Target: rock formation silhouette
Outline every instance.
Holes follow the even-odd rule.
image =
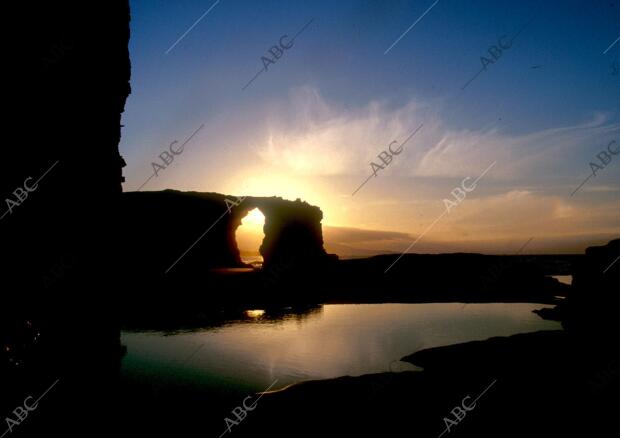
[[[561,320],[564,328],[573,336],[578,338],[586,344],[599,343],[603,347],[609,345],[620,345],[620,261],[614,262],[620,254],[620,239],[615,239],[602,246],[587,247],[585,255],[575,266],[572,287],[565,301],[556,307],[556,319]]]
[[[297,264],[310,263],[314,266],[336,257],[327,255],[323,245],[321,220],[323,216],[321,209],[300,200],[291,201],[276,197],[233,196],[214,193],[184,192],[173,190],[165,190],[157,192],[131,192],[123,194],[122,208],[125,232],[123,239],[127,244],[132,270],[139,265],[141,269],[154,275],[166,272],[170,268],[169,273],[199,273],[211,268],[248,266],[241,261],[235,235],[236,230],[250,210],[257,208],[265,215],[264,232],[265,236],[259,251],[263,257],[265,270],[285,259],[295,259]]]

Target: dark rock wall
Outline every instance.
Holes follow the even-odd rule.
[[[108,403],[119,364],[119,328],[115,321],[120,285],[119,276],[118,203],[120,199],[123,161],[119,154],[121,115],[130,90],[130,65],[128,49],[130,14],[128,0],[102,1],[54,1],[4,2],[2,11],[3,75],[4,164],[0,174],[0,239],[2,288],[0,310],[0,408],[3,415],[9,414],[29,395],[37,397],[57,379],[57,384],[41,403],[38,415],[32,415],[14,432],[25,436],[58,435],[94,436],[104,434],[106,413],[114,405]],[[76,401],[86,396],[88,386],[89,407]],[[71,411],[71,420],[59,420]]]
[[[13,2],[4,15],[10,23],[2,30],[7,43],[8,77],[4,82],[5,108],[11,109],[4,114],[6,131],[5,149],[8,161],[1,172],[0,191],[2,198],[0,233],[4,262],[0,268],[11,281],[12,297],[18,301],[25,291],[35,295],[48,288],[47,275],[66,259],[75,260],[74,272],[83,278],[102,277],[110,278],[110,263],[118,252],[118,242],[114,238],[118,218],[116,211],[121,189],[123,161],[118,148],[121,132],[121,114],[130,91],[129,30],[129,1],[106,2]],[[24,182],[31,188],[45,174],[34,190],[23,195]],[[99,263],[107,260],[107,269]],[[57,287],[63,286],[58,278]]]

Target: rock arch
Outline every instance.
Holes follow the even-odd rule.
[[[163,273],[182,274],[199,273],[209,268],[246,266],[241,260],[235,234],[244,216],[252,209],[257,208],[265,215],[264,231],[265,236],[259,250],[263,258],[263,268],[278,264],[290,265],[291,260],[297,265],[315,266],[335,257],[327,254],[323,246],[322,222],[323,214],[320,208],[299,200],[291,201],[278,197],[239,197],[215,193],[185,192],[173,190],[151,192],[130,192],[122,194],[124,229],[123,239],[126,243],[127,264],[140,271],[142,276]],[[169,266],[182,256],[171,272]]]
[[[266,266],[294,257],[308,261],[319,259],[327,256],[323,246],[322,227],[321,223],[323,216],[322,211],[318,208],[300,200],[292,201],[285,200],[279,197],[244,197],[242,202],[233,209],[233,217],[231,221],[231,228],[234,246],[233,250],[238,254],[239,252],[234,235],[242,220],[250,211],[256,208],[265,216],[264,233],[264,238],[259,250]]]

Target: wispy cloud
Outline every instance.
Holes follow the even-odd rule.
[[[356,108],[342,107],[323,98],[317,90],[305,87],[292,92],[288,104],[279,116],[274,116],[267,137],[257,147],[258,155],[268,163],[305,175],[368,175],[371,160],[377,162],[377,154],[393,140],[407,135],[415,127],[424,122],[424,129],[412,140],[406,151],[385,173],[413,177],[460,177],[479,172],[481,163],[492,159],[502,163],[491,177],[502,180],[542,178],[549,174],[555,177],[578,178],[579,174],[588,170],[588,160],[598,147],[603,148],[612,136],[620,134],[620,124],[611,122],[608,114],[593,114],[589,119],[570,126],[560,126],[527,133],[511,134],[492,126],[475,130],[453,129],[442,120],[440,108],[420,101],[411,101],[399,107],[393,107],[384,102],[373,101]],[[576,160],[576,156],[583,156],[583,162]]]

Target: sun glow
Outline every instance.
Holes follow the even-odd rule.
[[[343,210],[347,205],[342,203],[341,193],[334,191],[334,185],[316,178],[297,175],[290,175],[274,169],[256,169],[250,166],[244,174],[239,174],[231,179],[236,183],[222,189],[222,193],[240,196],[271,197],[275,196],[291,201],[299,199],[315,206],[319,206],[323,212],[323,224],[343,224],[350,223],[344,219],[346,215]]]
[[[241,225],[237,228],[235,236],[242,260],[246,263],[262,262],[262,257],[260,257],[259,249],[264,237],[263,227],[265,222],[265,215],[257,208],[253,208],[241,221]]]
[[[298,198],[315,205],[325,205],[324,189],[313,179],[308,179],[294,175],[290,175],[280,172],[262,169],[247,169],[245,175],[240,175],[232,179],[240,182],[226,189],[224,193],[236,195],[244,195],[260,197],[269,197],[274,196],[293,201]]]
[[[244,312],[246,317],[256,319],[261,317],[265,314],[265,310],[259,309],[253,309],[251,310],[247,310]]]
[[[261,211],[257,208],[252,209],[242,220],[242,225],[260,229],[261,231],[265,221],[265,217]]]

